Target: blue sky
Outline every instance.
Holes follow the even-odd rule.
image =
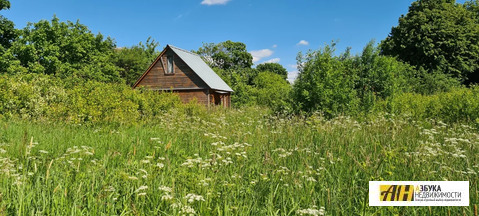
[[[145,40],[150,36],[160,43],[160,49],[169,44],[189,50],[195,50],[202,46],[202,42],[212,42],[216,43],[228,40],[244,42],[253,55],[256,64],[264,62],[278,62],[291,72],[290,77],[295,77],[296,54],[300,51],[314,50],[333,41],[338,41],[337,50],[342,51],[347,47],[352,47],[352,53],[358,53],[372,38],[379,42],[387,36],[392,26],[396,25],[401,14],[405,14],[413,0],[371,0],[367,1],[349,0],[219,0],[178,0],[174,1],[152,0],[137,1],[115,0],[11,0],[11,9],[1,13],[16,24],[16,28],[24,28],[28,22],[36,22],[42,19],[51,19],[54,14],[63,21],[69,20],[74,21],[78,20],[95,33],[100,32],[115,39],[118,47],[131,46]]]

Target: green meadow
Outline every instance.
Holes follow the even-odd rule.
[[[158,116],[155,121],[118,124],[70,124],[59,122],[14,120],[3,120],[0,124],[0,215],[250,215],[473,215],[478,203],[479,135],[476,128],[464,124],[427,120],[416,121],[408,116],[381,115],[360,121],[347,117],[328,119],[316,114],[299,117],[272,115],[268,109],[251,107],[242,109],[200,109],[194,114],[173,109]],[[403,180],[414,181],[441,180],[470,181],[470,205],[466,207],[368,207],[368,182],[372,180]]]

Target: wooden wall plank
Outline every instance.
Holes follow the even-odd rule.
[[[163,53],[162,58],[166,58],[166,56],[170,55],[174,55],[174,66],[175,74],[165,74],[162,66],[161,65],[161,61],[156,62],[156,64],[152,67],[150,71],[138,84],[138,86],[143,86],[151,88],[163,89],[178,88],[208,88],[208,87],[195,72],[191,70],[184,61],[171,50],[169,50]]]

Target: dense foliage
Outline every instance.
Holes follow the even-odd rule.
[[[291,86],[287,81],[287,70],[281,65],[277,63],[266,63],[257,65],[256,68],[252,68],[253,63],[251,54],[246,49],[246,45],[240,42],[225,41],[217,44],[211,43],[206,43],[196,51],[234,91],[232,95],[232,104],[237,107],[252,105],[266,106],[278,111],[285,109],[291,111],[289,97]]]
[[[131,47],[119,48],[115,49],[115,57],[114,61],[117,66],[121,68],[120,75],[122,77],[125,79],[126,84],[133,85],[137,80],[146,70],[154,60],[160,53],[155,49],[160,45],[149,37],[144,45],[141,41],[138,45]]]
[[[388,113],[412,116],[415,119],[436,119],[448,122],[469,122],[478,126],[479,126],[479,86],[474,86],[470,88],[455,88],[448,92],[431,95],[427,96],[415,93],[408,93],[402,94],[380,104],[377,109]]]
[[[0,0],[0,10],[9,9],[11,5],[9,0]]]
[[[42,20],[37,23],[29,23],[24,29],[16,30],[12,22],[4,18],[0,17],[0,61],[0,72],[11,74],[23,74],[32,73],[53,75],[62,78],[81,80],[92,80],[104,82],[125,83],[129,85],[133,84],[152,62],[158,53],[156,49],[159,44],[149,38],[145,44],[141,43],[132,47],[117,48],[114,40],[101,34],[93,34],[86,26],[76,22],[62,22],[56,16],[50,21]]]
[[[252,95],[256,97],[256,104],[261,105],[272,108],[276,111],[290,111],[291,107],[290,106],[289,99],[291,88],[290,83],[284,79],[284,77],[276,73],[268,71],[258,73],[253,81],[254,87]]]
[[[119,69],[111,60],[115,44],[111,38],[105,38],[100,34],[95,35],[89,31],[87,27],[77,22],[61,22],[58,18],[54,17],[51,21],[42,20],[34,24],[29,24],[22,30],[20,30],[20,37],[14,42],[4,58],[15,62],[5,69],[11,73],[35,73],[55,75],[62,78],[71,77],[77,77],[80,79],[104,81],[120,81]],[[18,64],[14,61],[18,60]]]
[[[288,75],[288,73],[287,71],[281,64],[277,63],[264,63],[257,65],[256,68],[259,72],[265,72],[267,71],[275,73],[281,76],[286,80]]]
[[[0,16],[0,54],[3,54],[4,51],[10,47],[12,42],[17,38],[17,34],[18,34],[14,27],[14,23],[1,15]]]
[[[203,57],[203,58],[210,66],[226,70],[231,69],[246,68],[250,68],[253,64],[253,58],[251,54],[246,50],[246,44],[239,42],[234,42],[229,40],[218,44],[210,43],[205,43],[195,52]]]
[[[308,111],[320,111],[329,116],[334,116],[338,114],[358,114],[358,112],[367,112],[371,111],[375,104],[379,101],[385,100],[397,94],[404,92],[410,92],[417,88],[421,87],[416,76],[416,72],[412,67],[393,58],[380,55],[379,49],[374,46],[374,42],[370,42],[364,49],[361,54],[353,57],[350,55],[348,50],[339,56],[334,55],[335,47],[335,43],[322,49],[298,55],[299,75],[294,85],[292,97],[297,110]]]
[[[150,91],[136,91],[125,85],[121,85],[94,81],[82,81],[62,80],[51,75],[39,75],[32,74],[21,76],[0,76],[0,116],[7,119],[14,118],[19,118],[35,120],[54,120],[75,123],[83,123],[88,122],[95,123],[99,122],[104,123],[113,122],[117,123],[134,122],[145,118],[148,119],[155,118],[155,116],[174,107],[181,107],[180,99],[175,95],[166,93],[162,94]]]
[[[0,120],[11,119],[20,119],[38,121],[60,121],[70,123],[113,123],[117,124],[132,123],[140,121],[161,120],[162,114],[174,110],[187,114],[201,113],[205,110],[201,105],[191,104],[182,104],[177,95],[166,93],[160,94],[146,90],[132,90],[129,86],[93,81],[86,81],[80,82],[60,79],[51,75],[36,75],[32,74],[20,76],[0,76]],[[415,93],[402,93],[388,99],[375,101],[368,115],[342,107],[331,107],[336,108],[344,108],[342,112],[359,117],[375,116],[380,113],[410,116],[417,120],[432,119],[441,120],[445,122],[467,122],[479,125],[479,86],[470,88],[457,88],[448,92],[429,95],[423,95]],[[292,108],[288,97],[292,87],[278,75],[270,72],[262,72],[254,80],[255,85],[242,90],[248,93],[248,98],[260,105],[271,107],[277,112],[289,112]],[[356,105],[360,102],[358,98],[354,98]],[[329,114],[322,109],[318,109],[323,114]],[[249,102],[250,106],[255,104]]]
[[[354,80],[349,76],[345,59],[333,56],[334,50],[334,45],[315,51],[311,51],[304,56],[298,54],[299,75],[295,83],[293,91],[293,100],[299,110],[310,111],[320,110],[330,116],[333,114],[344,113],[349,110],[357,110],[358,101],[354,89]]]
[[[6,68],[8,64],[8,62],[4,60],[4,55],[6,51],[11,45],[11,44],[17,37],[18,36],[17,31],[14,27],[14,23],[6,18],[4,16],[0,15],[0,72],[2,72],[2,69]],[[0,0],[0,11],[2,10],[9,9],[10,7],[10,2],[7,0]]]
[[[419,0],[412,3],[407,14],[400,17],[398,26],[392,28],[390,35],[382,42],[382,52],[386,55],[395,56],[408,63],[419,68],[424,68],[429,74],[444,74],[448,77],[454,78],[467,83],[474,82],[479,82],[477,73],[479,73],[479,36],[479,19],[477,1],[467,2],[464,4],[458,4],[453,0]]]

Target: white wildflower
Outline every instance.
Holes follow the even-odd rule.
[[[172,200],[173,198],[170,194],[166,194],[162,196],[161,199],[162,200]]]
[[[143,190],[147,190],[148,188],[148,186],[140,186],[136,191],[135,189],[135,193],[137,193]]]
[[[298,214],[301,215],[311,215],[315,216],[324,215],[325,213],[324,207],[321,207],[319,210],[314,208],[302,209],[297,211]]]
[[[185,199],[189,202],[187,203],[192,203],[196,201],[205,201],[203,197],[204,196],[193,194],[187,194],[185,197]]]
[[[115,190],[115,188],[111,186],[109,186],[103,190],[109,192],[114,192]]]
[[[138,178],[134,176],[128,176],[128,179],[133,180],[138,180]]]
[[[180,211],[179,213],[182,214],[188,215],[192,215],[196,214],[196,212],[192,207],[188,206],[183,206]]]
[[[161,186],[160,185],[159,190],[170,193],[172,192],[172,188],[165,186]]]

